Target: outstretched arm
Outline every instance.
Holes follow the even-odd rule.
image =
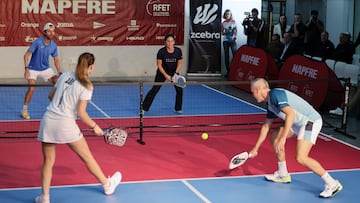
[[[267,119],[263,125],[262,125],[258,139],[255,145],[251,151],[250,152],[251,156],[253,157],[257,156],[258,152],[259,149],[262,144],[267,136],[272,124],[273,120],[274,119]]]

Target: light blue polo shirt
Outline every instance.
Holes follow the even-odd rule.
[[[269,100],[267,104],[267,118],[274,118],[278,117],[285,120],[285,114],[280,109],[289,106],[294,110],[296,114],[294,124],[299,127],[304,126],[310,121],[311,122],[321,119],[321,115],[305,100],[299,96],[292,92],[285,89],[279,88],[273,88],[269,93]]]

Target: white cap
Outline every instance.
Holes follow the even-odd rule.
[[[51,23],[49,22],[45,24],[43,30],[45,31],[51,28],[55,28],[55,26]]]
[[[343,32],[340,34],[351,36],[350,32]]]

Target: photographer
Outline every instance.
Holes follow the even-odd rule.
[[[288,31],[290,32],[292,36],[293,42],[296,46],[300,54],[303,54],[305,50],[305,45],[304,43],[306,31],[307,30],[306,26],[303,22],[302,20],[302,16],[300,13],[296,13],[294,16],[294,22],[291,26],[290,30]]]
[[[306,43],[305,50],[306,54],[313,56],[320,56],[321,54],[321,34],[324,30],[324,25],[322,21],[318,19],[318,11],[316,10],[311,10],[311,15],[309,19],[305,24],[307,29],[306,32]]]
[[[251,11],[251,15],[250,15],[244,19],[242,24],[244,28],[244,34],[247,35],[247,45],[258,48],[264,48],[265,46],[264,26],[264,22],[263,20],[258,18],[258,10],[254,7]]]

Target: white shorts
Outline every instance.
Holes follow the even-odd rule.
[[[321,130],[322,126],[322,119],[318,119],[320,120],[317,120],[312,123],[308,122],[309,123],[305,126],[299,126],[301,127],[293,126],[292,129],[293,133],[297,135],[297,139],[299,140],[304,139],[314,144],[316,143],[316,140]]]
[[[71,143],[80,140],[83,136],[75,120],[70,118],[68,118],[60,117],[55,114],[48,111],[44,114],[44,115],[40,123],[40,127],[38,135],[38,140],[48,143],[56,143],[60,144],[67,143]]]
[[[55,74],[52,68],[48,68],[48,69],[41,71],[33,70],[29,70],[30,76],[29,74],[29,79],[37,80],[38,77],[40,77],[46,82],[52,77],[55,75]]]

